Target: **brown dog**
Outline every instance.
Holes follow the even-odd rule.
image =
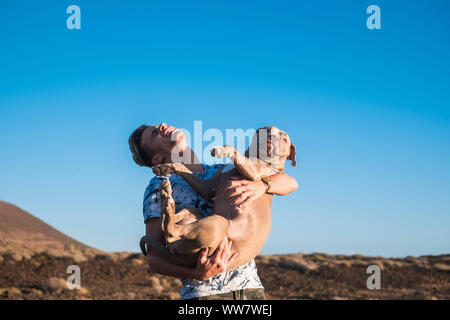
[[[267,193],[258,199],[251,202],[241,210],[232,207],[225,198],[224,189],[229,182],[231,177],[241,177],[255,181],[282,171],[286,160],[291,160],[294,167],[296,165],[295,158],[296,152],[295,147],[287,134],[275,127],[265,127],[257,130],[245,157],[230,146],[218,146],[213,148],[211,154],[216,157],[229,157],[234,161],[234,167],[230,164],[225,166],[209,180],[201,180],[181,163],[163,164],[153,168],[155,175],[164,176],[173,173],[180,175],[201,195],[214,203],[214,214],[208,217],[204,217],[199,210],[194,208],[184,209],[175,214],[175,203],[171,196],[172,192],[169,179],[163,181],[160,188],[161,194],[161,205],[162,227],[167,245],[166,256],[174,263],[188,267],[194,267],[200,250],[208,247],[208,257],[212,254],[226,235],[232,242],[231,254],[237,252],[238,256],[229,268],[232,269],[247,263],[256,257],[269,235],[271,222],[270,209],[273,195]],[[141,240],[141,248],[146,255],[145,244],[157,246],[164,252],[164,247],[144,236]]]

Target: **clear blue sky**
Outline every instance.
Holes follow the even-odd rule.
[[[14,203],[82,242],[107,251],[138,250],[138,240],[144,232],[142,213],[143,192],[152,175],[150,171],[133,164],[127,143],[128,135],[140,124],[162,122],[192,130],[194,120],[202,120],[204,129],[255,128],[266,125],[276,125],[289,133],[298,150],[298,166],[286,170],[299,181],[300,189],[291,195],[274,199],[272,231],[262,253],[317,252],[395,256],[449,253],[450,245],[450,8],[448,1],[242,1],[17,1],[0,2],[0,199]],[[66,9],[72,3],[81,7],[81,30],[67,30]],[[366,9],[372,3],[381,7],[381,30],[367,30]]]

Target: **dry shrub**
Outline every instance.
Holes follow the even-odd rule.
[[[384,270],[384,265],[382,261],[378,260],[373,260],[369,262],[368,265],[376,265],[381,269],[379,270]]]
[[[133,260],[132,258],[130,262],[134,265],[137,266],[143,265],[144,264],[144,260],[140,258],[134,258]]]
[[[0,253],[2,254],[6,254],[11,253],[16,251],[17,249],[8,244],[6,245],[2,245],[4,246],[0,247]]]
[[[153,286],[157,285],[161,285],[160,279],[156,276],[151,276],[149,279],[150,285]]]
[[[183,286],[182,285],[181,281],[179,281],[181,280],[177,278],[173,278],[173,285],[179,287]]]
[[[151,293],[158,296],[164,291],[164,287],[161,284],[161,282],[159,278],[155,276],[151,276],[149,279],[149,280],[151,287]]]
[[[94,259],[102,260],[114,262],[112,256],[110,254],[106,253],[99,253],[94,256]]]
[[[310,258],[314,261],[324,261],[328,260],[328,256],[327,258],[326,255],[319,253],[314,253],[310,255]]]
[[[404,265],[405,264],[400,261],[395,260],[391,260],[385,259],[387,260],[383,260],[383,262],[386,266],[395,267],[403,267]]]
[[[367,266],[369,265],[366,261],[359,259],[353,259],[355,260],[350,260],[352,264],[352,266],[361,267]]]
[[[128,292],[127,295],[127,299],[132,300],[136,299],[136,293],[134,292]]]
[[[54,291],[58,293],[63,291],[63,290],[67,288],[66,280],[61,278],[52,277],[48,279],[47,283],[47,287],[52,291]]]
[[[17,298],[21,296],[21,292],[18,288],[12,287],[8,288],[0,288],[0,297],[7,298]]]
[[[23,257],[23,255],[17,252],[15,252],[11,254],[11,258],[16,262],[18,262],[22,261]]]
[[[119,261],[128,260],[130,259],[130,257],[135,255],[135,253],[133,252],[128,252],[124,251],[122,252],[115,252],[111,254],[112,257],[115,262]]]
[[[319,267],[314,262],[305,260],[302,255],[286,255],[284,256],[279,256],[278,259],[278,266],[283,268],[300,270],[303,271],[310,271],[315,270]]]
[[[88,248],[82,251],[82,252],[84,256],[88,258],[88,259],[96,257],[94,256],[100,253],[98,252],[100,251],[90,248]]]
[[[75,289],[77,294],[80,295],[89,295],[89,292],[87,288],[83,287],[79,288],[81,289]]]
[[[430,269],[431,267],[429,261],[426,259],[420,258],[416,258],[415,263],[418,267],[426,269]]]
[[[31,295],[37,298],[41,298],[43,296],[43,292],[42,291],[38,289],[32,288],[30,294],[31,292]]]
[[[351,259],[355,259],[360,260],[364,258],[364,256],[360,254],[354,254],[349,257]]]
[[[70,253],[64,250],[56,249],[48,249],[50,250],[46,250],[46,254],[54,258],[59,259],[65,259],[70,258],[72,257]]]
[[[347,268],[350,268],[352,266],[352,262],[348,260],[342,260],[334,262],[335,265],[343,266]],[[333,266],[332,264],[329,266]]]
[[[126,260],[141,259],[144,257],[141,253],[130,253],[126,258]]]
[[[269,264],[269,262],[271,258],[271,256],[265,255],[258,255],[255,259],[255,261],[258,265],[258,263],[265,264]]]
[[[433,265],[434,269],[441,271],[448,271],[446,272],[450,271],[450,265],[445,264],[441,263],[438,263]]]
[[[178,292],[173,291],[169,291],[169,292],[164,293],[163,298],[166,298],[170,300],[179,300],[180,298],[180,296]]]
[[[74,261],[74,262],[79,263],[83,262],[88,260],[89,259],[85,256],[84,255],[81,251],[77,251],[73,253],[72,252],[72,257]]]

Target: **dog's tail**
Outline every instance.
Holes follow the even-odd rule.
[[[170,252],[163,244],[152,237],[150,236],[143,236],[140,241],[140,247],[142,252],[145,257],[148,253],[148,249],[150,246],[157,249],[159,252],[168,258],[172,260],[173,256]]]

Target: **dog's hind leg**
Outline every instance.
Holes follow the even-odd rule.
[[[203,214],[199,209],[195,208],[185,208],[175,214],[175,223],[179,224],[180,225],[184,225],[192,223],[201,219],[205,217],[204,216]]]
[[[162,221],[162,229],[164,233],[165,237],[166,243],[171,243],[180,239],[184,232],[184,225],[176,225],[177,219],[175,213],[175,203],[172,197],[172,191],[169,179],[167,178],[160,184],[161,206],[160,206]]]

